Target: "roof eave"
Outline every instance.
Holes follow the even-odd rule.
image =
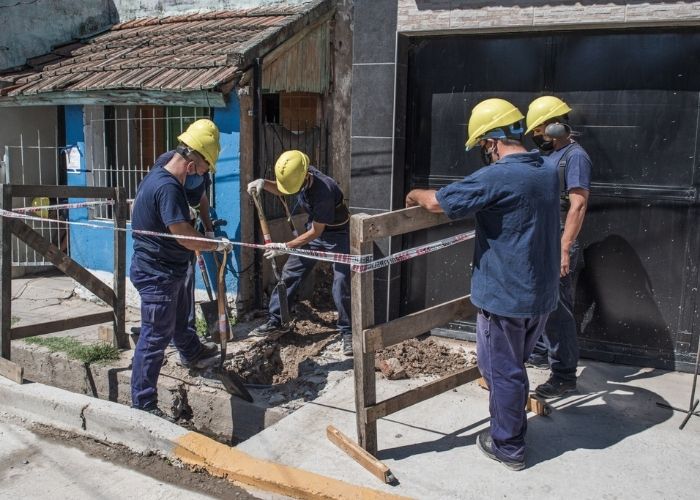
[[[147,90],[91,90],[86,91],[62,91],[13,96],[0,96],[0,107],[33,106],[88,105],[149,105],[170,106],[215,107],[226,107],[226,97],[224,92],[201,90],[195,91]]]

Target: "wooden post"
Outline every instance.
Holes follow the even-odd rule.
[[[0,295],[0,357],[10,360],[11,356],[11,264],[12,255],[11,244],[11,236],[12,234],[8,219],[0,216]],[[0,208],[6,210],[12,210],[12,186],[8,184],[0,184]]]
[[[376,403],[376,384],[374,362],[375,351],[364,353],[363,331],[374,324],[374,303],[373,272],[360,273],[352,271],[351,276],[351,297],[355,390],[356,413],[358,440],[361,447],[375,457],[378,449],[376,420],[368,420],[365,408],[372,406]],[[358,214],[351,217],[350,228],[350,250],[353,255],[372,254],[373,245],[371,241],[365,241],[362,220],[370,216],[366,214]]]
[[[113,216],[114,224],[114,263],[113,286],[115,298],[113,306],[114,316],[114,342],[117,347],[121,349],[129,349],[130,346],[126,332],[125,318],[126,296],[125,273],[126,275],[126,235],[125,231],[128,214],[127,196],[124,188],[115,188],[115,200]]]

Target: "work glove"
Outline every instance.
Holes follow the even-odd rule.
[[[204,234],[206,238],[214,239],[215,237],[215,233],[212,231],[205,231],[205,234]]]
[[[218,241],[217,246],[215,250],[218,252],[227,252],[225,253],[231,252],[233,248],[233,244],[226,238],[225,237],[221,237]]]
[[[270,243],[266,245],[266,249],[263,256],[267,259],[272,259],[279,256],[285,254],[284,250],[288,249],[286,243]]]
[[[198,216],[197,210],[194,208],[190,206],[189,209],[189,213],[191,221],[192,220],[196,220]]]
[[[247,187],[247,191],[251,196],[256,193],[261,194],[264,190],[265,180],[261,178],[253,181],[249,183]]]

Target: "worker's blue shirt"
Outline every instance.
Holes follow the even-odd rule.
[[[555,165],[553,166],[558,166],[563,157],[567,154],[564,178],[567,192],[575,188],[581,188],[590,191],[592,163],[590,158],[586,151],[576,143],[572,143],[558,150],[551,152],[545,159]]]
[[[200,179],[194,179],[195,176],[188,176],[185,185],[185,190],[188,204],[193,207],[198,208],[199,206],[202,195],[207,192],[211,183],[211,178],[209,173],[205,173]],[[163,167],[171,160],[175,153],[175,150],[171,150],[159,156],[154,163],[152,168]],[[188,186],[193,179],[197,185],[190,188]]]
[[[476,306],[496,314],[509,317],[531,317],[552,312],[557,306],[560,260],[559,204],[558,176],[556,169],[544,161],[538,152],[510,154],[499,161],[437,191],[436,197],[441,207],[450,218],[461,218],[473,213],[476,221],[476,230],[471,289],[471,301]]]
[[[335,180],[321,172],[313,166],[309,166],[308,172],[313,176],[313,181],[310,187],[301,190],[299,194],[299,203],[309,216],[306,225],[308,230],[314,222],[325,224],[334,224],[341,221],[335,221],[335,210],[337,205],[343,201],[343,193]],[[327,227],[326,229],[331,231],[347,228],[348,224],[344,224],[341,226]]]
[[[173,224],[190,220],[189,210],[184,188],[177,178],[164,168],[154,166],[139,185],[132,212],[132,229],[169,233],[168,226]],[[193,253],[182,246],[174,239],[170,238],[133,234],[134,254],[132,258],[131,270],[160,277],[184,277]]]

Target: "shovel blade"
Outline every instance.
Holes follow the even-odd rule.
[[[202,314],[207,326],[208,335],[215,341],[219,341],[218,321],[219,317],[217,301],[209,301],[200,303]]]
[[[290,321],[290,317],[287,294],[287,289],[286,284],[281,279],[276,285],[276,290],[278,294],[280,305],[280,311],[281,323],[286,326]]]
[[[242,378],[236,373],[234,371],[223,368],[218,368],[217,374],[224,387],[227,392],[244,400],[252,403],[254,399],[245,386]]]

